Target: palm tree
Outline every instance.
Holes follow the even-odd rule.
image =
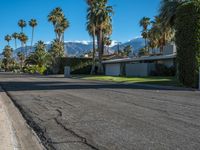
[[[191,0],[162,0],[161,3],[161,4],[159,12],[159,18],[161,19],[163,27],[164,26],[174,27],[176,15],[176,11],[179,6]]]
[[[152,27],[149,32],[150,36],[149,37],[151,43],[151,47],[152,46],[156,44],[157,45],[155,46],[160,48],[160,52],[162,53],[165,45],[166,45],[166,43],[171,41],[173,39],[174,35],[174,30],[168,26],[163,26],[160,18],[156,16],[155,19],[155,21],[152,21]]]
[[[148,32],[148,27],[151,23],[150,20],[151,19],[147,17],[143,17],[140,21],[139,23],[142,28],[143,26],[142,35],[142,36],[145,40],[145,48],[147,48],[147,44]]]
[[[59,40],[60,45],[62,45],[64,46],[60,46],[64,49],[65,46],[64,45],[64,33],[67,28],[69,28],[69,22],[65,16],[64,13],[60,7],[56,7],[58,8],[53,9],[48,16],[48,21],[52,23],[54,28],[54,30],[56,37],[56,41],[58,42]]]
[[[26,54],[26,58],[28,56],[26,48],[26,44],[28,40],[28,35],[27,37],[24,33],[20,33],[19,35],[19,39],[21,42],[22,43],[22,47],[23,47]]]
[[[12,40],[12,36],[8,35],[6,35],[4,39],[8,42],[8,45],[10,45],[10,41]]]
[[[38,41],[36,44],[35,48],[35,52],[31,54],[27,60],[26,61],[27,64],[31,64],[36,65],[41,68],[42,67],[47,65],[49,61],[48,60],[49,56],[48,58],[48,53],[46,51],[46,46],[43,41]]]
[[[5,46],[3,50],[3,54],[4,58],[3,59],[3,63],[5,67],[5,70],[8,71],[12,62],[12,57],[13,49],[8,45],[6,46]]]
[[[87,0],[87,2],[89,6],[89,8],[91,8],[88,12],[87,18],[95,20],[96,32],[97,41],[98,49],[99,54],[98,73],[103,73],[102,58],[104,50],[104,45],[105,45],[104,41],[104,37],[105,37],[112,33],[112,18],[113,10],[112,6],[108,6],[107,3],[109,1],[105,0],[100,0],[102,1],[96,0]],[[88,18],[91,16],[93,16],[92,18]]]
[[[22,34],[23,32],[23,28],[26,27],[26,21],[25,21],[21,19],[21,20],[18,21],[18,25],[21,29]]]
[[[35,19],[31,19],[29,22],[29,26],[32,27],[32,31],[31,42],[31,51],[32,49],[33,43],[34,31],[35,27],[39,24],[37,24],[37,20]]]
[[[13,39],[14,37],[15,43],[15,49],[17,49],[17,39],[19,38],[19,34],[15,32],[15,33],[12,34]]]
[[[20,52],[17,53],[17,54],[19,62],[20,62],[20,69],[22,72],[23,65],[25,58],[25,57],[24,53]]]
[[[95,73],[95,69],[96,55],[96,42],[95,44],[96,37],[95,39],[96,33],[96,28],[97,24],[95,16],[95,10],[94,5],[91,0],[88,0],[87,2],[88,6],[87,13],[87,21],[86,26],[87,24],[87,30],[89,34],[92,38],[93,44],[93,51],[92,55],[93,61],[91,70],[90,74],[94,74]]]

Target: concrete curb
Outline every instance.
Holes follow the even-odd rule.
[[[36,134],[32,129],[27,123],[20,112],[19,111],[15,106],[11,99],[8,96],[4,90],[0,87],[0,93],[1,99],[5,109],[8,114],[9,119],[11,124],[12,129],[13,127],[13,133],[16,135],[12,135],[16,137],[15,143],[12,143],[16,145],[16,141],[17,143],[17,150],[46,150],[42,143]]]

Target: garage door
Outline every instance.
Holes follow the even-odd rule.
[[[106,75],[115,76],[119,76],[120,74],[120,64],[106,64],[105,67],[105,73]]]

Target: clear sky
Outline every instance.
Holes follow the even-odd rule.
[[[54,38],[54,34],[52,25],[47,21],[47,16],[50,11],[54,8],[58,6],[62,8],[66,16],[70,22],[70,28],[66,31],[65,36],[65,40],[69,41],[82,40],[91,40],[85,28],[86,18],[86,7],[85,0],[0,0],[0,53],[6,44],[3,37],[7,34],[11,34],[14,32],[20,32],[20,28],[16,25],[19,19],[23,19],[27,21],[33,18],[38,19],[38,25],[35,32],[35,41],[42,40],[46,42],[52,41]],[[109,0],[110,5],[114,7],[115,14],[113,17],[113,30],[112,39],[117,41],[124,42],[132,39],[136,37],[140,36],[141,29],[138,22],[144,16],[152,17],[156,15],[160,4],[160,0]],[[31,28],[26,26],[25,30],[26,34],[30,37],[31,33]],[[12,47],[14,43],[12,40]]]

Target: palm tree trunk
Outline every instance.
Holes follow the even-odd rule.
[[[95,61],[96,63],[95,58],[96,54],[95,56],[96,52],[95,39],[95,34],[94,32],[92,37],[93,39],[93,60],[92,64],[91,73],[89,74],[94,74],[95,72]]]
[[[102,52],[103,48],[103,33],[101,29],[99,31],[99,59],[98,72],[99,74],[103,74],[103,67],[102,62],[103,50]]]
[[[32,52],[33,42],[34,32],[34,28],[33,26],[32,31],[31,43],[31,47],[30,49]]]

